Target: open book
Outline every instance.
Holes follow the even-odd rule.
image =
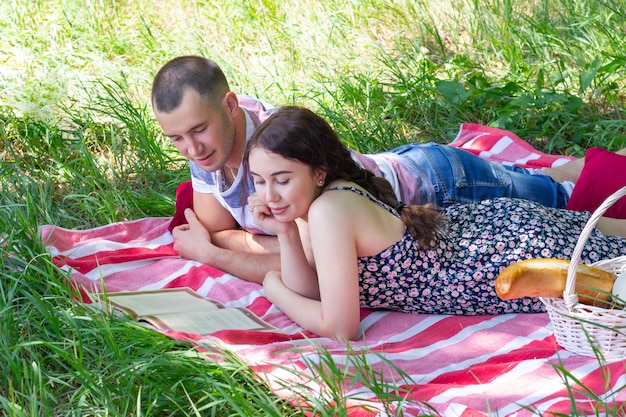
[[[126,314],[144,325],[161,330],[172,330],[180,332],[203,335],[207,335],[220,330],[232,329],[253,330],[278,330],[245,308],[228,308],[218,301],[207,299],[189,288],[175,288],[150,291],[120,292],[108,293],[99,303],[101,308],[114,314]]]

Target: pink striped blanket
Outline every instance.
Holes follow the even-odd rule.
[[[405,416],[432,414],[448,416],[521,416],[558,413],[569,416],[574,409],[580,415],[612,414],[610,410],[596,409],[598,397],[620,408],[626,401],[626,390],[619,390],[626,382],[623,361],[600,362],[593,358],[578,356],[560,348],[556,343],[547,314],[517,314],[477,317],[407,314],[383,311],[362,311],[363,338],[348,345],[304,332],[265,298],[260,285],[244,281],[209,266],[181,258],[172,250],[172,237],[168,229],[170,218],[144,218],[85,230],[71,230],[49,225],[40,226],[40,235],[56,265],[69,273],[72,283],[82,288],[85,301],[104,287],[109,291],[188,287],[207,297],[219,300],[228,306],[244,306],[278,328],[281,332],[224,331],[208,336],[167,332],[170,337],[191,342],[200,350],[210,352],[217,348],[232,352],[255,369],[276,394],[305,405],[322,393],[349,408],[349,416],[389,415],[401,409]],[[330,362],[345,369],[345,379],[330,388],[323,374]],[[387,398],[375,395],[376,388],[387,384],[395,388]],[[536,152],[543,165],[550,165],[561,158]],[[510,137],[510,131],[503,135],[495,131],[494,146],[503,136]],[[485,128],[477,129],[469,125],[477,135],[485,135]],[[466,146],[472,140],[462,142],[458,137],[453,144]],[[491,150],[491,155],[507,156]]]
[[[509,131],[476,124],[465,123],[461,125],[459,132],[456,137],[449,145],[466,150],[486,159],[504,164],[531,168],[554,167],[562,165],[574,158],[569,156],[553,155],[539,151],[515,134]]]

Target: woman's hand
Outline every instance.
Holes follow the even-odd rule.
[[[272,214],[270,208],[261,201],[255,192],[248,197],[248,205],[249,209],[252,213],[255,223],[265,229],[278,235],[286,233],[295,225],[295,221],[286,222],[282,222],[276,219]]]

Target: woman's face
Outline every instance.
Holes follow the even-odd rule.
[[[276,219],[283,222],[293,221],[297,218],[306,218],[310,206],[320,193],[325,175],[324,171],[320,169],[314,169],[304,163],[286,158],[282,156],[259,147],[254,147],[249,155],[249,164],[258,198],[269,208]]]

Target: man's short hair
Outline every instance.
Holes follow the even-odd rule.
[[[156,110],[167,113],[171,112],[180,105],[184,94],[188,89],[194,89],[207,103],[216,103],[230,90],[228,82],[223,72],[215,62],[199,56],[182,56],[173,59],[164,65],[157,74],[152,84],[152,103]]]

